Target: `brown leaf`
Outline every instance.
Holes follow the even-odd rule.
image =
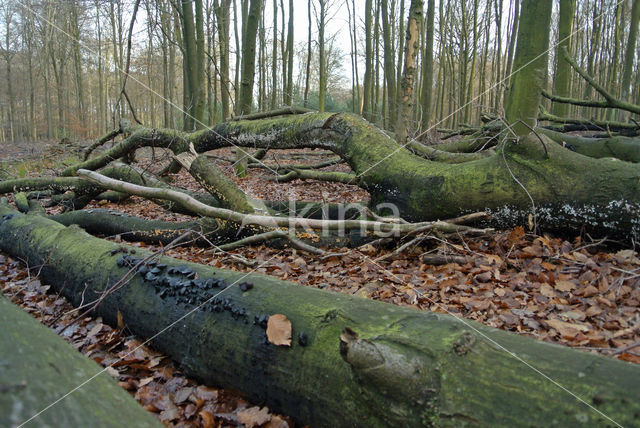
[[[206,428],[212,428],[216,426],[214,417],[210,412],[203,410],[198,413],[198,415],[202,418],[203,422],[203,427]]]
[[[564,280],[557,280],[555,283],[555,289],[560,291],[567,292],[572,290],[576,288],[576,286],[573,282]]]
[[[586,311],[586,316],[591,317],[597,316],[601,314],[602,313],[602,309],[600,307],[596,306],[590,306]]]
[[[271,417],[271,419],[267,425],[265,425],[265,428],[289,428],[289,424],[284,420],[280,417],[276,415],[275,415]]]
[[[584,289],[582,295],[585,297],[592,297],[598,294],[599,294],[599,290],[595,287],[591,285],[590,285]]]
[[[285,315],[279,314],[274,314],[268,318],[266,334],[269,342],[275,345],[287,346],[291,346],[291,341],[292,327],[290,322]]]
[[[104,325],[101,323],[97,323],[89,332],[87,335],[89,338],[94,336],[99,333],[102,329]]]
[[[118,309],[117,314],[117,329],[120,330],[124,329],[125,326],[122,314]]]
[[[574,324],[554,319],[549,319],[544,321],[551,327],[557,330],[564,335],[561,330],[572,329],[584,332],[589,331],[589,327],[579,324]]]
[[[271,417],[269,413],[269,409],[266,407],[261,408],[256,406],[250,408],[241,410],[237,412],[237,417],[239,422],[243,424],[248,428],[253,428],[253,427],[262,425],[270,421]]]
[[[553,289],[550,285],[545,283],[540,287],[540,293],[544,296],[552,298],[552,297],[556,297],[556,295]]]

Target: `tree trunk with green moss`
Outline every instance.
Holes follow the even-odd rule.
[[[370,300],[300,286],[263,275],[220,270],[162,256],[145,267],[139,262],[151,253],[91,237],[78,228],[59,225],[40,216],[25,215],[0,207],[0,248],[34,266],[40,266],[41,277],[77,304],[95,299],[135,265],[133,278],[117,291],[107,294],[95,312],[110,323],[115,323],[119,311],[128,329],[141,337],[153,337],[152,344],[178,361],[185,373],[209,384],[237,388],[253,401],[292,416],[297,422],[314,426],[350,426],[489,425],[494,426],[545,425],[552,419],[565,426],[581,422],[597,426],[612,423],[603,414],[626,426],[636,425],[640,406],[640,368],[630,364],[534,340],[447,315],[419,311]],[[292,346],[276,346],[268,343],[263,325],[271,314],[284,314],[292,323]]]
[[[564,60],[562,52],[564,48],[571,53],[572,39],[572,33],[575,10],[576,0],[561,0],[560,3],[558,27],[558,42],[556,45],[556,52],[555,57],[556,63],[553,84],[553,90],[554,94],[562,96],[570,96],[571,68],[567,61]],[[561,116],[567,116],[568,110],[568,104],[554,103],[552,111],[554,115]]]
[[[85,357],[51,330],[42,325],[28,314],[12,304],[0,293],[0,323],[2,327],[0,338],[0,426],[6,427],[21,426],[89,426],[112,427],[130,426],[143,427],[162,427],[161,423],[145,410],[96,363]]]
[[[518,31],[516,51],[513,66],[513,74],[511,78],[505,105],[506,120],[512,127],[517,136],[527,135],[536,125],[542,89],[546,80],[548,57],[550,20],[551,20],[552,0],[522,0]]]
[[[146,267],[159,270],[150,275],[138,266],[132,279],[124,286],[106,296],[95,311],[109,323],[115,323],[119,310],[128,329],[142,337],[153,337],[152,344],[179,362],[184,372],[209,384],[237,388],[249,398],[314,426],[521,425],[544,425],[552,418],[564,426],[580,421],[597,425],[610,423],[603,414],[624,425],[634,425],[640,412],[639,367],[630,364],[537,341],[450,316],[408,309],[370,300],[303,287],[258,274],[231,272],[163,257]],[[1,207],[0,249],[41,268],[41,278],[54,286],[76,304],[93,300],[150,253],[94,238],[75,227],[67,228],[42,217],[21,214]],[[267,342],[263,324],[272,314],[283,314],[292,322],[292,346],[275,346]],[[533,367],[558,383],[547,381]]]

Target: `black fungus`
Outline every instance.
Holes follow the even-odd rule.
[[[243,282],[239,284],[239,289],[240,287],[241,291],[245,292],[253,288],[253,284],[248,282]]]
[[[117,261],[117,266],[120,267],[124,267],[126,262],[125,263],[124,256],[121,256]]]
[[[6,214],[2,216],[2,222],[0,224],[5,223],[5,222],[10,220],[16,215],[12,214]]]
[[[167,296],[167,291],[169,290],[165,289],[163,289],[159,292],[158,296],[163,299]]]
[[[238,319],[241,317],[245,317],[246,316],[246,312],[243,308],[233,307],[231,310],[231,314],[233,318],[237,320]]]
[[[256,315],[254,319],[254,324],[258,325],[266,330],[268,321],[269,316],[267,315]]]
[[[306,333],[304,332],[299,332],[298,337],[298,341],[299,345],[303,346],[307,346],[308,342],[308,337]]]
[[[138,273],[143,276],[147,274],[149,271],[148,267],[144,265],[139,265],[137,269]]]
[[[152,273],[153,272],[148,272],[144,277],[144,281],[151,282],[152,282],[157,280],[157,276]]]

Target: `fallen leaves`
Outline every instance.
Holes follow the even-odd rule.
[[[270,414],[269,409],[252,406],[233,392],[211,388],[184,377],[167,356],[158,353],[138,339],[125,336],[125,331],[104,324],[101,318],[86,317],[71,323],[77,314],[66,300],[48,292],[50,287],[33,278],[18,262],[0,254],[0,288],[5,295],[42,322],[53,328],[77,349],[104,367],[107,374],[116,379],[121,387],[129,391],[144,408],[153,413],[167,426],[194,427],[213,427],[238,425],[241,418],[253,418],[254,426],[262,425],[273,428],[286,428],[292,425],[287,417]]]
[[[291,340],[292,330],[291,323],[284,314],[274,314],[269,317],[267,324],[266,334],[269,342],[275,345],[282,346],[291,346]]]
[[[271,420],[271,416],[267,407],[261,408],[256,406],[249,408],[238,411],[237,416],[238,421],[244,425],[248,428],[252,428],[254,427],[263,425]]]

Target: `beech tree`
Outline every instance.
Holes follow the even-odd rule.
[[[615,110],[640,115],[638,84],[623,98],[616,90],[616,65],[602,66],[620,56],[624,15],[622,6],[603,15],[583,8],[569,13],[574,3],[566,1],[560,32],[565,34],[574,12],[593,18],[589,36],[557,50],[554,90],[549,90],[549,57],[553,0],[516,0],[503,21],[510,24],[505,52],[482,51],[492,39],[479,28],[503,11],[501,1],[480,9],[480,2],[439,1],[436,15],[434,1],[427,1],[426,47],[421,45],[423,0],[411,0],[405,26],[403,6],[396,10],[392,2],[365,1],[364,71],[361,113],[312,111],[294,105],[271,111],[253,111],[257,36],[266,33],[261,0],[234,2],[236,45],[236,114],[206,129],[194,130],[202,105],[200,52],[216,52],[204,44],[202,3],[177,2],[165,27],[167,45],[174,42],[183,49],[184,105],[193,109],[185,118],[185,130],[153,127],[124,120],[86,149],[84,160],[66,168],[57,176],[0,180],[0,194],[12,193],[19,212],[0,202],[0,247],[36,267],[77,305],[87,292],[101,302],[94,310],[112,323],[120,310],[134,333],[148,337],[178,319],[177,333],[161,335],[154,344],[178,360],[185,371],[207,381],[236,387],[254,399],[296,416],[296,421],[322,426],[447,425],[546,422],[539,409],[552,409],[560,425],[585,420],[586,404],[597,409],[587,420],[599,426],[609,422],[608,413],[627,425],[638,420],[638,371],[635,367],[479,326],[472,328],[448,317],[307,289],[259,275],[250,275],[251,287],[233,288],[241,274],[183,262],[95,238],[71,224],[93,233],[114,234],[165,245],[190,237],[194,243],[227,249],[259,242],[286,242],[300,250],[328,256],[323,246],[360,245],[384,235],[393,239],[425,231],[443,234],[484,234],[493,228],[520,225],[532,231],[580,231],[635,243],[640,237],[640,149],[637,123],[612,120]],[[370,193],[369,203],[349,205],[308,202],[291,214],[280,202],[251,198],[204,153],[233,146],[243,174],[252,166],[273,170],[275,180],[308,179],[355,184]],[[193,220],[177,224],[81,209],[95,198],[141,196],[163,207],[193,216]],[[145,170],[119,162],[144,147],[161,148],[203,188],[204,192],[186,191]],[[72,69],[73,42],[56,40],[45,25],[47,78],[54,81],[60,105],[72,107],[64,92],[64,79]],[[346,164],[350,172],[325,172],[308,165],[273,168],[260,160],[268,150],[321,149],[333,155],[323,165]],[[521,365],[485,338],[505,342],[583,397],[578,407],[562,388],[540,387],[539,379],[521,371]],[[289,350],[264,344],[264,315],[285,312],[299,334]],[[443,141],[429,145],[414,138],[421,112],[436,111],[458,129],[440,129]],[[465,123],[481,115],[469,107],[490,74],[494,82],[492,105],[503,107],[487,113],[474,124]],[[274,30],[272,72],[267,73],[266,40],[260,42],[259,104],[268,106],[266,80],[269,73],[275,86],[277,44]],[[605,34],[613,50],[596,58],[575,57],[576,46]],[[44,190],[68,209],[62,214],[46,217],[38,201],[25,193]],[[308,8],[309,26],[305,82],[298,85],[306,105],[310,88],[312,18]],[[399,106],[394,135],[378,126],[385,123],[375,115],[395,104]],[[216,10],[219,44],[228,43],[225,22],[230,12],[220,3]],[[112,2],[113,56],[122,63],[124,54],[115,39],[121,15]],[[438,19],[438,76],[434,79],[431,58],[435,15]],[[129,272],[130,285],[113,291],[112,279]],[[605,111],[597,117],[567,117],[583,108]],[[220,50],[221,95],[230,86]],[[290,74],[293,49],[279,48]],[[546,112],[545,99],[570,108]],[[403,47],[402,61],[393,62],[392,45]],[[430,109],[429,93],[435,82],[436,109]],[[598,388],[579,379],[587,370]],[[224,289],[229,295],[215,301],[215,289]],[[120,138],[113,146],[92,152],[114,138]],[[581,98],[586,86],[598,99]],[[394,45],[393,31],[407,36]],[[325,68],[320,53],[320,89]],[[60,125],[65,125],[64,109],[58,109]],[[589,130],[589,136],[565,133]],[[58,11],[48,3],[51,18]]]

